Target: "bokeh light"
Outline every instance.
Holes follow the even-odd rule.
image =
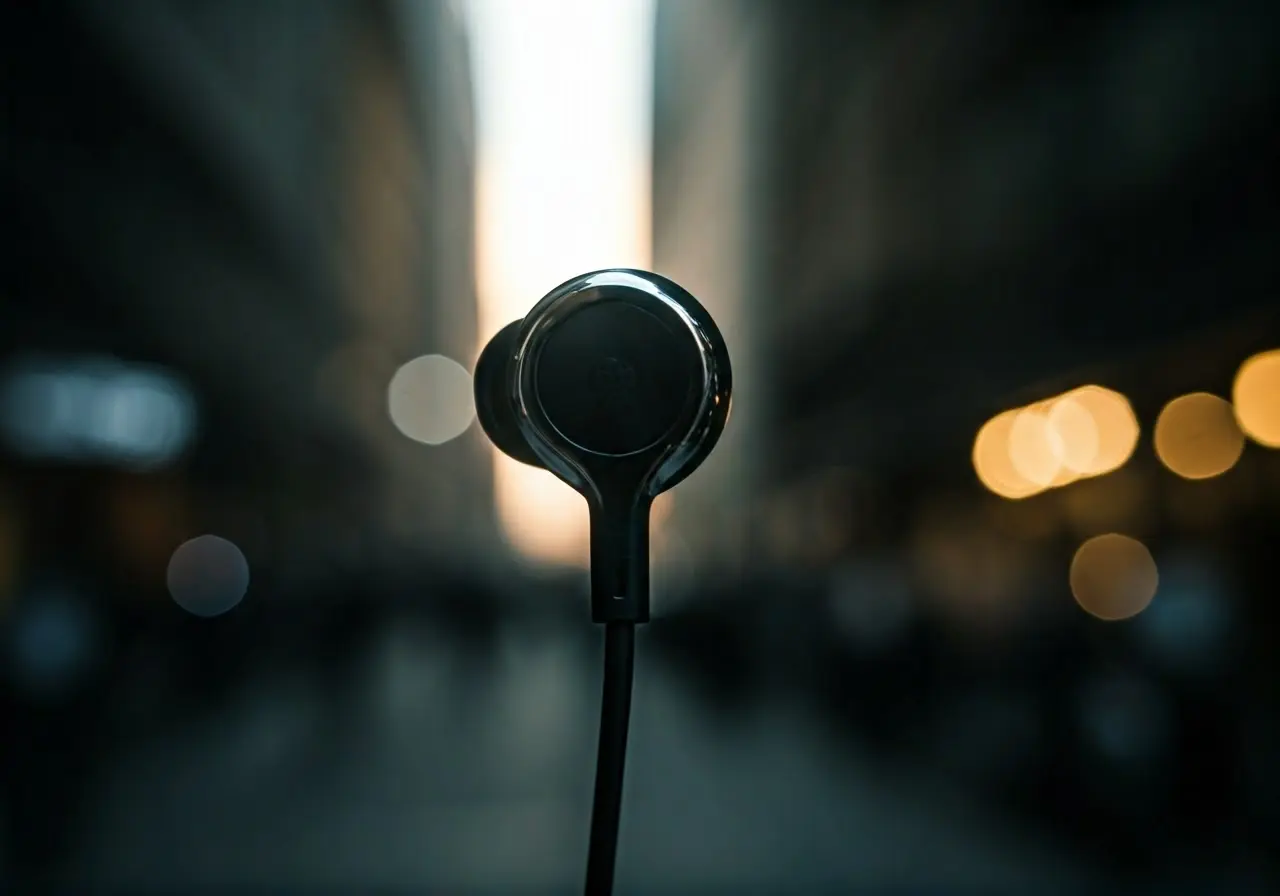
[[[975,440],[972,460],[980,481],[995,494],[1011,499],[1023,498],[1091,476],[1099,476],[1121,467],[1132,455],[1141,432],[1131,406],[1125,396],[1100,386],[1088,385],[1046,400],[998,414],[981,428]]]
[[[1041,487],[1052,485],[1062,471],[1061,455],[1063,451],[1060,439],[1049,423],[1049,417],[1042,405],[1036,405],[1019,411],[1013,421],[1009,435],[1008,449],[1014,469],[1027,481]]]
[[[1001,413],[986,423],[980,430],[975,440],[972,458],[974,467],[981,482],[993,493],[1009,499],[1025,498],[1041,490],[1039,486],[1023,477],[1014,466],[1009,449],[1012,428],[1019,412],[1015,410]]]
[[[1146,546],[1136,539],[1115,532],[1092,538],[1082,544],[1072,560],[1069,575],[1070,586],[1075,599],[1085,611],[1102,620],[1117,621],[1135,616],[1149,605],[1156,594],[1159,578],[1155,562]]]
[[[147,470],[165,466],[176,460],[192,443],[197,420],[195,400],[188,387],[171,371],[94,356],[63,358],[31,356],[17,359],[0,376],[0,437],[19,455],[75,462],[109,463],[130,469]]]
[[[1091,472],[1099,450],[1099,437],[1098,428],[1089,410],[1078,402],[1071,393],[1051,403],[1047,413],[1046,424],[1049,444],[1062,467],[1074,474],[1082,474]]]
[[[1272,448],[1280,448],[1280,348],[1254,355],[1242,364],[1235,378],[1232,391],[1232,399],[1237,422],[1241,430],[1259,444]]]
[[[1157,418],[1154,434],[1154,448],[1161,462],[1174,473],[1186,479],[1205,479],[1225,473],[1240,459],[1244,446],[1244,437],[1236,421],[1232,406],[1220,397],[1204,392],[1198,392],[1176,398],[1168,403]]]
[[[411,439],[430,445],[443,444],[461,435],[470,425],[475,415],[473,391],[471,374],[461,364],[443,355],[429,354],[414,359],[400,367],[393,377],[388,388],[388,405],[391,419],[400,431]]]
[[[1094,423],[1097,445],[1092,461],[1078,472],[1091,476],[1099,476],[1119,468],[1133,455],[1140,435],[1140,427],[1135,414],[1128,400],[1118,392],[1095,385],[1086,385],[1070,392],[1069,397],[1074,405],[1086,411]]]
[[[244,555],[234,543],[214,535],[202,535],[185,542],[176,549],[170,559],[167,572],[167,583],[171,596],[180,607],[197,616],[208,617],[220,615],[234,608],[246,594],[250,580],[249,565]]]

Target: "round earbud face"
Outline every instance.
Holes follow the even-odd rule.
[[[607,456],[625,456],[646,450],[674,433],[689,416],[691,408],[700,397],[704,372],[698,345],[678,321],[665,321],[656,313],[625,301],[602,299],[573,310],[547,332],[534,371],[535,396],[548,423],[567,441],[584,451]]]
[[[511,402],[526,443],[548,468],[585,493],[601,492],[607,479],[611,490],[630,488],[653,496],[687,476],[714,446],[728,417],[732,373],[723,339],[705,309],[685,290],[658,275],[632,270],[606,270],[575,278],[552,291],[532,309],[519,328],[510,372]]]
[[[508,457],[549,470],[587,498],[591,530],[592,617],[599,623],[648,621],[649,510],[652,498],[687,477],[713,449],[727,422],[733,385],[726,344],[709,315],[691,295],[669,280],[647,272],[618,269],[587,274],[559,286],[540,301],[523,320],[507,326],[491,339],[478,360],[474,381],[477,415],[486,434]]]

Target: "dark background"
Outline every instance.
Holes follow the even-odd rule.
[[[1279,346],[1280,17],[1270,3],[1049,4],[659,0],[654,28],[653,265],[700,295],[735,292],[730,334],[741,395],[719,475],[714,454],[674,522],[690,551],[684,577],[656,598],[657,618],[641,635],[618,878],[619,893],[1269,892],[1280,885],[1280,614],[1276,598],[1280,456],[1253,442],[1225,475],[1191,483],[1163,468],[1152,449],[1151,426],[1168,400],[1194,390],[1226,397],[1244,358]],[[493,513],[490,451],[477,426],[438,448],[406,440],[386,417],[386,385],[399,365],[426,352],[475,359],[474,120],[466,16],[445,2],[122,2],[6,4],[0,24],[0,363],[9,384],[40,370],[80,403],[4,404],[8,429],[55,423],[81,435],[40,447],[11,436],[0,461],[0,887],[182,891],[539,893],[577,890],[585,856],[601,653],[579,570],[533,568],[510,556]],[[987,493],[970,463],[974,433],[993,414],[1096,381],[1128,396],[1143,432],[1123,469],[1015,502]],[[1130,621],[1102,622],[1076,606],[1066,572],[1082,540],[1112,530],[1143,539],[1161,571],[1152,605]],[[176,604],[171,554],[189,538],[212,533],[235,544],[251,570],[247,595],[228,612],[203,617]],[[129,455],[130,427],[100,408],[128,371],[145,373],[176,416],[169,455]],[[223,554],[195,558],[187,591],[235,579],[238,567]],[[555,284],[530,283],[528,305]]]

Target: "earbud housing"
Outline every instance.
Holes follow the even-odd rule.
[[[592,612],[597,623],[648,621],[649,512],[654,497],[682,481],[706,458],[724,429],[731,409],[732,375],[727,349],[715,322],[692,295],[665,277],[637,270],[610,269],[579,276],[553,289],[521,320],[501,330],[482,353],[475,376],[477,411],[483,429],[500,449],[517,460],[546,468],[586,498],[591,522]]]

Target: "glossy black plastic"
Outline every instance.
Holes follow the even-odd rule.
[[[666,278],[642,270],[612,269],[582,275],[552,290],[521,320],[501,330],[484,350],[477,365],[475,381],[477,412],[483,429],[499,449],[517,460],[546,468],[581,493],[588,501],[591,523],[592,617],[598,622],[643,622],[648,620],[649,513],[653,498],[683,480],[706,458],[724,429],[730,409],[732,375],[725,342],[709,314],[688,292]]]
[[[510,404],[508,382],[509,359],[514,355],[514,348],[521,321],[515,321],[505,327],[492,337],[483,350],[477,362],[473,380],[478,420],[487,436],[503,453],[525,464],[540,467],[544,466],[524,437]]]

